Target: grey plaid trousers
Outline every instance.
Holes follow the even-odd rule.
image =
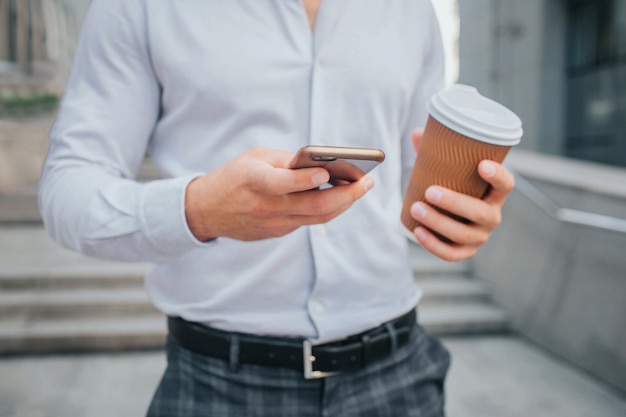
[[[207,416],[234,417],[322,417],[432,417],[444,415],[444,381],[450,362],[449,354],[439,341],[426,333],[420,326],[416,325],[412,330],[409,343],[400,348],[388,358],[373,364],[362,370],[317,380],[305,380],[300,372],[294,370],[243,364],[233,371],[227,361],[199,355],[183,348],[169,337],[167,344],[168,366],[149,407],[147,417],[203,417]]]

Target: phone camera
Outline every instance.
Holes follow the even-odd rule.
[[[312,159],[313,161],[320,162],[329,162],[336,161],[336,159],[335,157],[327,156],[323,156],[317,155],[319,156],[313,156]]]

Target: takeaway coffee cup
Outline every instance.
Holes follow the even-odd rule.
[[[460,84],[456,84],[432,97],[428,105],[429,116],[423,137],[405,195],[401,218],[410,238],[414,240],[413,230],[421,224],[410,215],[410,207],[417,201],[425,201],[424,193],[430,185],[439,185],[478,198],[484,197],[490,185],[478,175],[477,166],[481,160],[487,159],[499,162],[503,161],[511,147],[519,143],[523,133],[521,120],[515,113],[497,102],[483,96],[473,87]],[[438,237],[448,242],[443,236]],[[461,221],[465,220],[454,216]]]

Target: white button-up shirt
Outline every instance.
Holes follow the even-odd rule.
[[[412,278],[407,246],[400,224],[403,179],[410,172],[415,156],[410,137],[411,129],[425,125],[427,101],[443,84],[443,56],[438,25],[429,0],[323,0],[312,32],[301,0],[95,0],[87,17],[58,119],[51,132],[49,153],[40,185],[40,206],[47,229],[58,242],[92,256],[156,263],[145,282],[154,305],[165,313],[226,330],[327,340],[362,331],[406,312],[417,303],[422,293]],[[264,146],[293,151],[306,144],[381,148],[387,159],[371,173],[377,185],[343,214],[323,225],[303,227],[282,238],[244,242],[221,237],[207,244],[197,241],[188,229],[184,212],[184,196],[187,183],[250,148]],[[147,151],[164,178],[143,184],[134,179]]]

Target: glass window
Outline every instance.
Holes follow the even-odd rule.
[[[565,154],[573,157],[622,166],[626,167],[626,0],[570,0],[568,4],[567,89]]]
[[[594,63],[596,53],[595,49],[596,43],[596,9],[593,4],[583,4],[572,8],[570,11],[569,25],[568,66],[569,71],[583,71]]]
[[[615,2],[615,7],[613,16],[614,18],[614,30],[615,48],[615,52],[619,60],[626,60],[626,0],[620,0]]]

